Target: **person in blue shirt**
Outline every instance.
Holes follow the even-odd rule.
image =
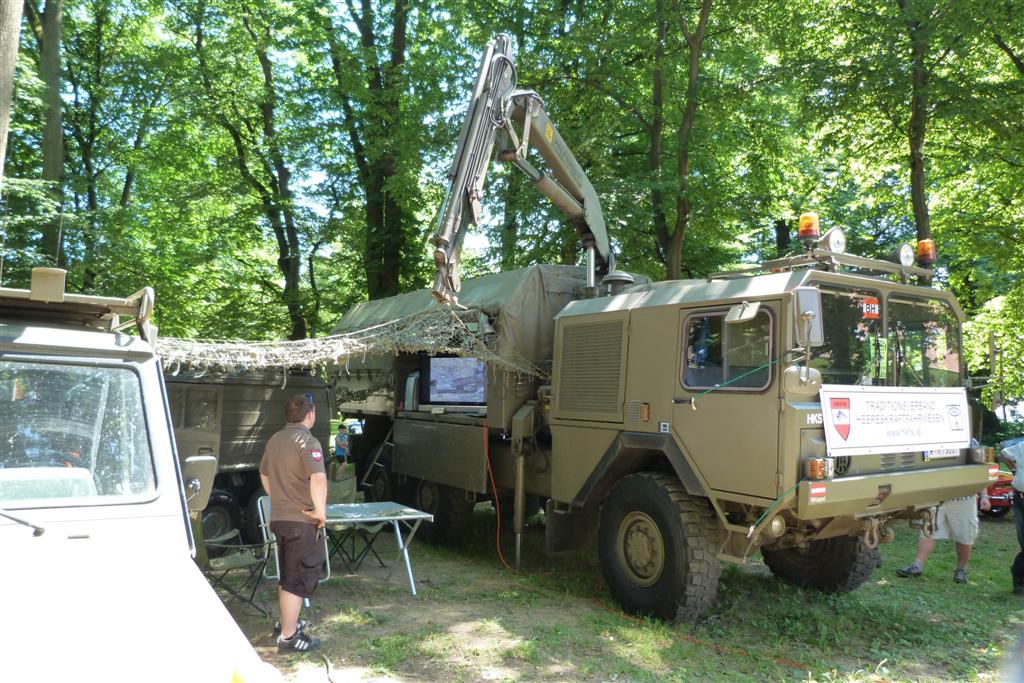
[[[334,438],[334,456],[341,464],[348,463],[349,448],[348,435],[344,424],[339,424],[337,433]]]

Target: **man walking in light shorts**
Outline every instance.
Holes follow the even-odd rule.
[[[939,506],[936,516],[936,527],[931,537],[922,535],[919,539],[915,561],[909,566],[895,570],[900,577],[918,577],[923,575],[924,565],[937,540],[953,540],[956,546],[957,564],[953,578],[956,583],[967,583],[966,569],[971,553],[973,544],[978,534],[977,495],[971,495],[945,501]],[[990,502],[984,490],[981,494],[980,506],[982,510],[990,510]]]

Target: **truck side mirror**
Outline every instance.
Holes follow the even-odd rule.
[[[188,457],[184,462],[183,475],[186,497],[186,501],[189,511],[202,511],[207,507],[217,469],[217,457],[212,455],[197,455]]]
[[[805,348],[820,346],[824,344],[823,326],[821,312],[822,308],[819,289],[811,287],[799,287],[794,290],[794,316],[796,323],[796,342],[798,346]]]

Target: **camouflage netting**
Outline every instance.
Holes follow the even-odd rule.
[[[285,369],[301,367],[324,368],[329,365],[349,366],[350,360],[402,352],[458,355],[478,358],[486,363],[515,373],[544,377],[544,371],[520,356],[496,353],[497,336],[484,315],[476,310],[459,311],[440,306],[433,309],[362,329],[321,338],[294,341],[268,342],[202,340],[159,337],[156,346],[165,370],[175,375],[180,370],[230,372],[236,373],[267,369]]]
[[[165,370],[173,374],[184,368],[194,371],[246,372],[271,368],[309,368],[324,371],[330,366],[343,366],[345,374],[359,369],[367,358],[419,352],[475,357],[487,363],[493,370],[546,379],[553,351],[554,317],[571,300],[577,297],[585,283],[584,269],[574,266],[537,265],[517,270],[491,274],[465,281],[460,297],[464,311],[437,304],[427,289],[359,304],[350,311],[328,337],[290,342],[261,342],[194,340],[158,337],[157,350],[163,360]]]

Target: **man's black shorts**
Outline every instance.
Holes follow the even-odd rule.
[[[277,521],[271,523],[270,527],[277,539],[279,564],[279,586],[287,592],[306,598],[312,596],[317,585],[324,560],[324,543],[315,524],[298,522]]]

